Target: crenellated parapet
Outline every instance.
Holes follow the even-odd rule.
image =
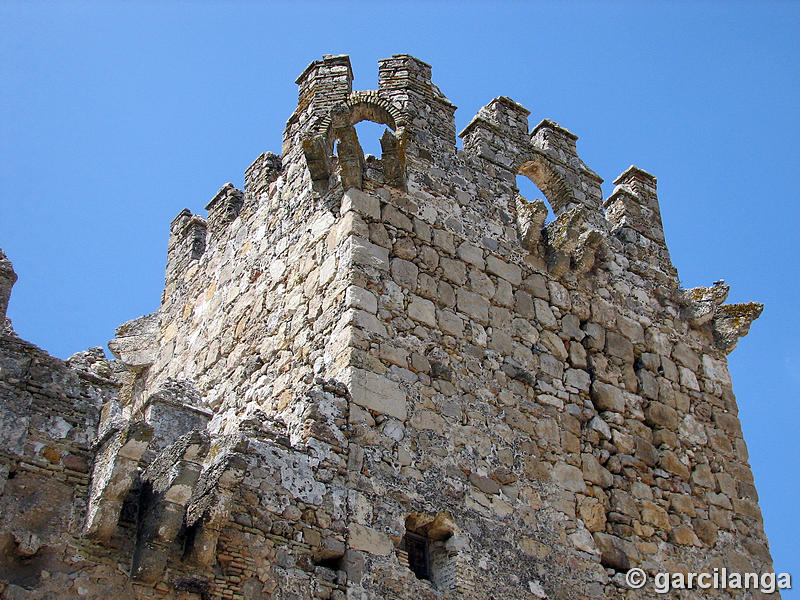
[[[281,157],[271,152],[264,152],[249,166],[245,172],[244,179],[244,190],[247,201],[258,201],[268,188],[278,177],[282,170],[282,166]]]
[[[206,251],[208,227],[206,220],[199,215],[194,215],[188,209],[184,209],[171,221],[167,251],[167,263],[165,277],[165,286],[162,296],[162,304],[172,301],[174,295],[185,287],[184,279],[192,266],[196,265]]]
[[[463,141],[465,152],[489,161],[509,171],[516,171],[522,158],[530,153],[530,149],[527,118],[531,111],[507,97],[498,97],[480,109],[470,122],[459,134]]]
[[[410,155],[427,161],[442,152],[452,152],[455,145],[455,126],[454,115],[456,108],[432,81],[432,69],[430,65],[408,54],[399,54],[378,61],[379,67],[378,93],[399,110],[405,125],[408,142],[408,151]],[[418,117],[425,115],[424,128]]]
[[[551,202],[554,212],[558,217],[563,211],[578,207],[585,207],[590,215],[598,215],[601,209],[602,193],[600,186],[603,180],[581,160],[577,153],[577,136],[571,132],[546,118],[534,128],[530,137],[534,155],[529,164],[522,164],[519,168],[519,172],[532,178],[539,185],[535,178],[542,171],[542,191],[551,190],[554,198]]]
[[[208,213],[206,220],[209,236],[212,241],[216,241],[227,227],[239,214],[244,202],[244,193],[234,187],[232,183],[226,183],[214,196],[205,207]]]
[[[153,313],[131,320],[118,326],[115,332],[115,337],[109,343],[109,348],[113,355],[120,360],[131,371],[138,372],[150,366],[156,358],[158,350],[157,338],[160,321],[158,313]]]
[[[311,64],[297,80],[300,95],[297,108],[287,124],[283,154],[290,163],[302,152],[303,161],[317,194],[324,194],[335,184],[340,184],[342,189],[362,188],[366,166],[363,152],[353,125],[365,120],[386,125],[387,129],[381,139],[382,157],[380,165],[385,184],[404,189],[409,161],[420,163],[420,168],[440,161],[440,156],[453,154],[455,144],[454,107],[432,82],[430,65],[404,53],[379,61],[378,90],[353,91],[349,58],[345,56],[327,56]],[[422,114],[426,115],[424,121],[418,118]]]
[[[625,245],[626,252],[633,260],[633,266],[640,273],[658,274],[662,284],[676,286],[677,271],[672,264],[665,240],[657,194],[657,182],[656,177],[632,165],[616,179],[614,191],[604,204],[607,218],[611,226],[611,230]]]
[[[459,136],[464,140],[464,150],[469,155],[490,164],[516,189],[514,177],[524,175],[533,181],[543,193],[556,218],[546,228],[547,206],[542,199],[526,200],[517,194],[515,206],[521,245],[530,255],[540,255],[551,273],[559,277],[571,268],[577,275],[590,271],[608,228],[602,212],[601,179],[578,158],[576,144],[577,136],[550,120],[544,119],[529,134],[527,117],[531,113],[521,105],[506,97],[498,97],[481,109]]]
[[[326,175],[330,170],[330,157],[333,141],[329,141],[326,136],[327,125],[331,110],[336,106],[344,103],[352,90],[353,73],[348,56],[325,55],[322,60],[312,61],[294,82],[298,85],[298,104],[288,121],[284,135],[282,154],[289,181],[302,176],[300,157],[305,156],[308,163],[308,169],[316,188],[322,186]]]
[[[471,122],[459,135],[464,141],[464,148],[467,153],[493,163],[514,175],[521,174],[531,179],[544,193],[555,215],[560,216],[563,212],[575,208],[586,208],[594,221],[600,221],[602,194],[600,187],[602,179],[584,164],[578,156],[576,146],[577,136],[550,120],[542,120],[529,135],[527,118],[530,112],[521,105],[506,97],[498,97],[480,109]]]

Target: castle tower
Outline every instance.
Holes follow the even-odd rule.
[[[0,536],[7,549],[0,576],[14,592],[130,598],[430,599],[651,598],[653,588],[628,589],[623,575],[634,566],[647,572],[771,571],[771,561],[725,358],[763,308],[759,304],[726,305],[727,285],[681,290],[666,246],[653,176],[633,166],[620,176],[612,196],[603,201],[599,177],[577,155],[577,136],[546,118],[530,131],[528,110],[507,97],[494,98],[462,131],[464,151],[455,150],[454,107],[432,81],[430,65],[404,54],[379,61],[378,90],[353,91],[349,57],[328,55],[308,66],[298,79],[299,100],[284,133],[281,157],[265,152],[246,171],[244,191],[226,183],[210,200],[205,218],[184,209],[170,224],[165,287],[159,311],[121,325],[109,346],[119,361],[106,362],[94,351],[60,362],[10,335],[1,338],[0,423],[13,422],[16,435],[0,436],[5,486]],[[380,159],[365,159],[354,126],[365,119],[386,125]],[[535,180],[556,218],[545,227],[546,205],[521,197],[515,183],[518,173]],[[44,516],[19,510],[43,497],[55,499]],[[713,597],[741,597],[737,589]]]

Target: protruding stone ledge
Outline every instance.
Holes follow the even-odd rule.
[[[713,318],[717,306],[721,305],[727,298],[730,287],[722,281],[717,281],[710,287],[698,287],[685,290],[682,291],[682,300],[685,306],[682,311],[682,316],[688,321],[691,326],[696,328],[701,326],[708,322]]]
[[[202,463],[210,450],[210,438],[205,432],[191,431],[164,450],[142,474],[143,488],[140,511],[143,518],[138,524],[136,548],[131,569],[132,578],[151,583],[157,581],[163,572],[171,555],[171,546],[185,522],[186,508],[202,469]]]
[[[761,315],[764,305],[756,302],[745,303],[717,306],[712,321],[715,343],[718,348],[727,354],[731,352],[737,346],[739,338],[744,337],[749,331],[751,323]]]
[[[109,349],[115,357],[122,361],[131,371],[139,371],[151,365],[156,359],[159,347],[157,339],[160,320],[158,313],[152,313],[127,322],[117,327],[114,338],[108,344]]]
[[[86,536],[106,541],[115,533],[124,499],[138,475],[139,464],[152,438],[153,428],[144,421],[134,421],[122,424],[118,423],[107,428],[102,437],[95,442],[95,447],[99,448],[95,456],[84,532]]]

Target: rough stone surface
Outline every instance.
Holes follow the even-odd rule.
[[[724,305],[727,285],[680,290],[662,230],[655,177],[633,166],[618,177],[611,197],[602,199],[599,177],[577,156],[576,136],[547,118],[530,130],[527,110],[507,97],[492,99],[461,132],[464,150],[456,150],[454,107],[431,80],[431,66],[406,54],[379,61],[378,90],[353,92],[349,58],[325,55],[300,74],[298,106],[285,127],[282,156],[264,153],[246,170],[244,191],[226,183],[209,201],[206,219],[184,209],[170,225],[165,286],[158,311],[120,326],[110,348],[119,359],[110,361],[96,348],[60,362],[16,337],[4,313],[17,274],[0,252],[0,594],[4,598],[271,598],[283,600],[649,598],[652,591],[627,589],[623,572],[634,565],[655,572],[695,571],[730,563],[756,573],[772,568],[725,358],[761,311],[759,304]],[[383,124],[382,157],[365,157],[353,125],[364,119]],[[546,226],[544,200],[529,202],[514,187],[518,173],[534,180],[556,217]],[[430,578],[420,581],[408,567],[413,539],[428,546]]]

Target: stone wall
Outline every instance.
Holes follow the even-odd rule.
[[[635,565],[650,573],[705,570],[770,571],[771,562],[725,358],[761,311],[761,304],[725,305],[727,285],[681,290],[665,243],[654,176],[633,166],[618,177],[613,195],[603,201],[599,177],[577,156],[576,135],[546,118],[529,132],[527,109],[507,97],[492,99],[461,133],[464,151],[455,150],[454,107],[431,81],[431,66],[406,54],[379,61],[378,90],[353,92],[349,58],[331,55],[313,63],[298,77],[299,101],[284,133],[282,156],[264,153],[246,170],[244,191],[226,183],[208,203],[206,219],[184,209],[170,225],[165,288],[158,312],[121,325],[109,345],[118,362],[92,351],[63,363],[18,340],[6,323],[0,382],[6,515],[0,534],[7,550],[1,573],[4,598],[46,597],[55,590],[83,597],[170,598],[646,598],[650,593],[627,589],[623,575]],[[365,119],[386,125],[380,158],[365,157],[353,125]],[[0,306],[5,307],[16,275],[3,255],[0,262]],[[548,197],[525,200],[515,187],[518,173],[531,178]],[[35,520],[14,506],[37,506],[49,495],[59,499]],[[418,548],[425,548],[426,573],[419,570]]]

